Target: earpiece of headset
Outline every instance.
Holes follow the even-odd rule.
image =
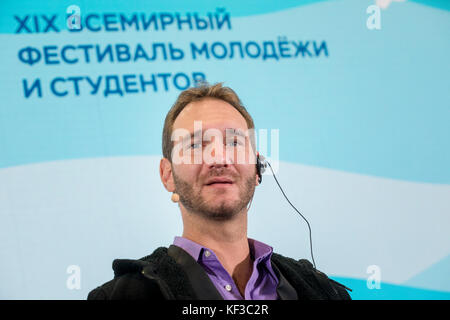
[[[262,180],[262,175],[265,171],[267,166],[267,163],[264,157],[265,156],[260,155],[258,151],[257,154],[257,161],[256,166],[258,178],[258,183],[261,184]]]

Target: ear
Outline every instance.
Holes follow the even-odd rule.
[[[172,165],[168,159],[166,158],[162,158],[160,162],[160,177],[163,184],[167,191],[172,192],[176,191],[175,190],[175,186],[173,178]]]

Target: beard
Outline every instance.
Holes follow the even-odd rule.
[[[192,213],[197,214],[209,220],[222,221],[230,220],[245,208],[252,198],[255,190],[255,182],[254,175],[242,181],[241,185],[239,185],[239,199],[232,201],[227,201],[223,200],[222,202],[213,204],[208,202],[201,194],[201,189],[195,190],[193,186],[179,177],[173,172],[173,175],[176,192],[179,196],[179,202]],[[222,169],[220,170],[210,172],[209,176],[218,176],[223,175]]]

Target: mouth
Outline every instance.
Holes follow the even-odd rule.
[[[209,180],[208,180],[205,185],[208,186],[229,186],[233,184],[233,182],[231,179],[225,178],[213,178]]]

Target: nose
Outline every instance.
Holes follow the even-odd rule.
[[[227,152],[227,148],[222,144],[218,145],[216,145],[211,152],[211,158],[209,162],[208,161],[207,157],[205,157],[205,162],[211,166],[209,167],[228,167],[229,165],[234,163],[234,158],[233,160],[234,154],[231,152]]]

